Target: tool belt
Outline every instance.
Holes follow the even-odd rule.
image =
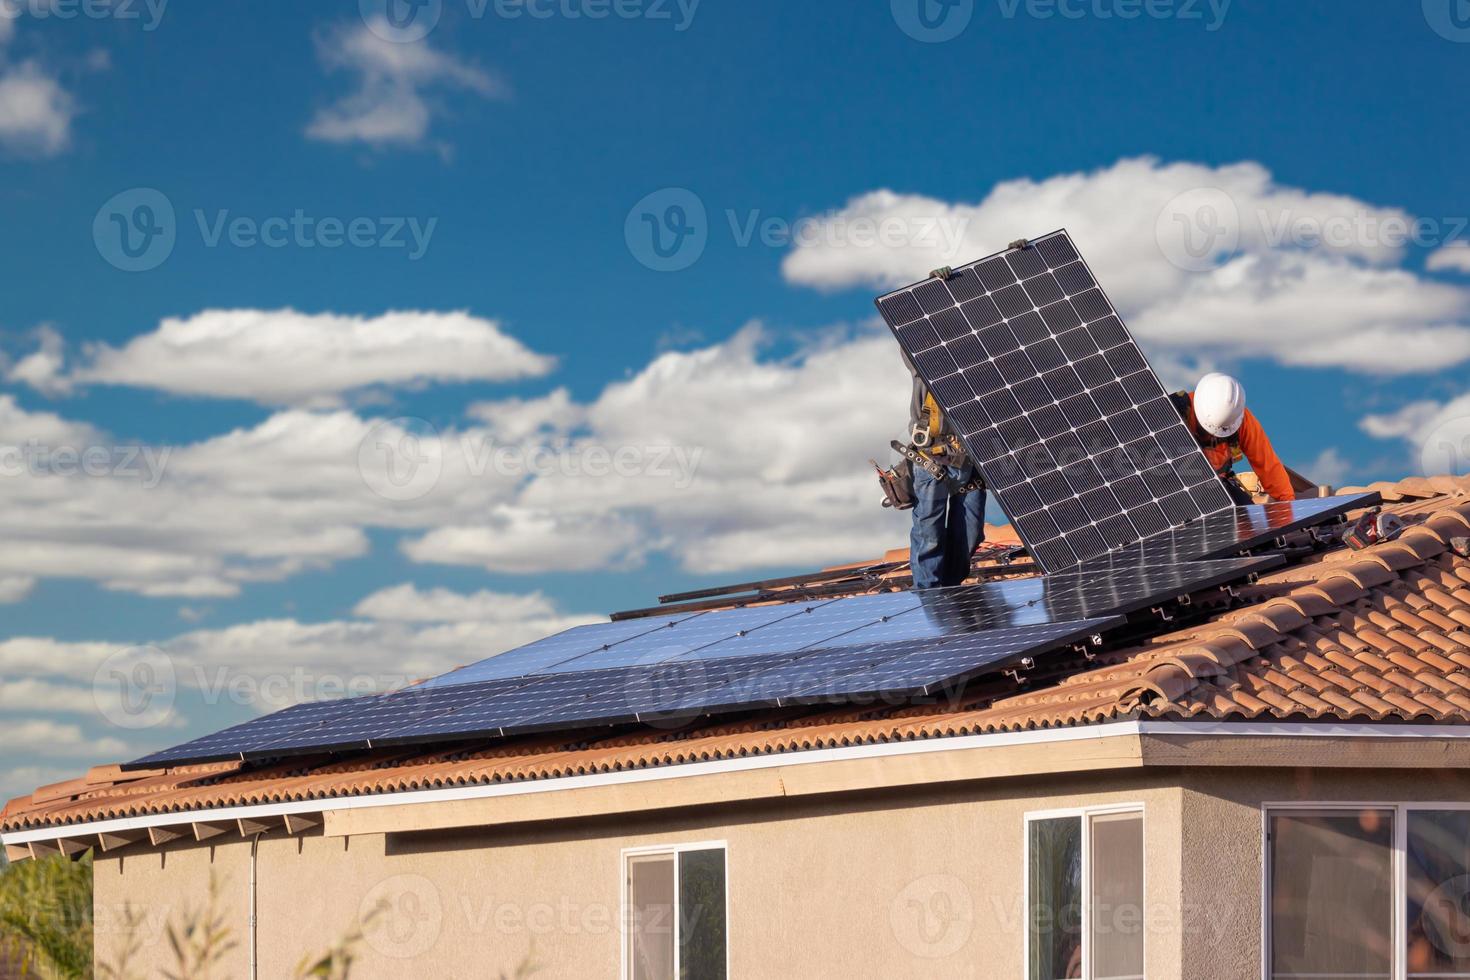
[[[946,466],[926,453],[911,445],[905,445],[895,440],[890,444],[903,458],[891,468],[885,470],[874,460],[870,460],[875,469],[884,494],[883,507],[902,511],[912,509],[916,502],[914,487],[914,466],[919,466],[944,485],[949,494],[966,494],[983,489],[985,485],[981,476],[963,484],[950,476]]]
[[[897,452],[913,465],[919,466],[944,485],[947,491],[952,495],[970,493],[984,488],[983,479],[978,476],[973,480],[963,483],[952,477],[943,463],[926,453],[910,445],[905,445],[895,440],[889,445]]]
[[[903,511],[912,509],[916,502],[914,492],[912,464],[906,458],[885,471],[875,460],[870,460],[877,473],[879,482],[884,494],[883,507]]]

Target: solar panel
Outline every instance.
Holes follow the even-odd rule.
[[[799,617],[808,620],[823,607],[842,600],[830,600],[807,605],[772,605],[722,610],[682,622],[611,645],[605,649],[579,657],[538,672],[553,673],[594,670],[654,663],[680,658],[711,659],[705,652],[719,646],[721,641],[746,636],[788,619]]]
[[[657,724],[667,720],[677,704],[688,701],[702,704],[708,691],[725,686],[735,678],[756,675],[789,659],[780,655],[709,663],[698,662],[618,668],[584,673],[541,677],[509,694],[494,694],[449,716],[443,716],[381,734],[374,744],[387,745],[562,730],[639,721]]]
[[[1209,515],[1192,524],[1143,541],[1119,553],[1118,557],[1125,561],[1173,562],[1197,557],[1212,558],[1233,556],[1266,545],[1287,534],[1326,523],[1351,511],[1381,503],[1381,496],[1375,492],[1320,498],[1310,498],[1233,508],[1229,511]]]
[[[1124,615],[1280,564],[1280,556],[1174,563],[1141,554],[1118,553],[1068,574],[989,582],[953,588],[851,597],[814,605],[770,606],[710,613],[630,637],[626,655],[609,645],[613,660],[593,668],[570,670],[561,661],[523,674],[443,687],[419,686],[388,695],[300,706],[137,761],[137,765],[242,757],[256,760],[322,750],[345,751],[370,747],[628,723],[676,724],[694,717],[767,704],[853,701],[931,691],[1123,624]],[[646,646],[648,636],[674,635],[689,625],[686,640],[670,647]],[[581,641],[531,644],[540,651],[582,649],[586,632]],[[539,665],[544,656],[511,661]]]
[[[906,615],[842,636],[842,644],[913,642],[999,629],[1031,627],[1129,613],[1271,569],[1285,561],[1278,555],[1213,561],[1138,562],[1116,556],[1094,562],[1071,574],[993,581],[975,585],[910,593],[920,598],[922,612]]]
[[[1046,572],[1057,572],[1232,506],[1232,500],[1065,229],[955,270],[949,279],[932,278],[878,298],[878,308],[1038,563]]]
[[[135,760],[128,764],[128,768],[151,768],[183,761],[210,762],[237,759],[246,751],[263,746],[329,718],[339,717],[352,710],[355,699],[303,703],[221,730],[172,748]]]
[[[932,694],[941,689],[956,697],[963,689],[964,684],[978,675],[989,673],[1025,657],[1035,657],[1057,646],[1085,640],[1120,623],[1119,617],[1100,617],[1093,619],[1052,623],[1041,626],[1015,627],[943,638],[920,646],[897,650],[868,666],[836,679],[835,683],[810,687],[800,693],[801,698],[829,698],[845,689],[867,689],[880,698],[901,698]]]
[[[917,592],[898,592],[848,597],[817,607],[804,608],[800,615],[782,619],[762,628],[732,637],[681,658],[688,660],[715,660],[728,658],[759,656],[776,653],[791,653],[832,642],[859,629],[896,618],[921,607],[922,599]]]
[[[559,664],[611,648],[617,644],[658,632],[697,618],[703,613],[686,613],[674,616],[595,624],[574,628],[510,651],[505,652],[424,682],[419,687],[432,688],[456,686],[509,677],[516,677],[552,668]]]
[[[918,639],[925,635],[920,620],[904,614],[932,608],[915,591],[850,597],[800,605],[766,606],[579,627],[425,682],[419,689],[441,688],[541,673],[572,672],[674,660],[706,661],[806,649],[875,624],[892,623],[891,635]],[[1086,563],[1092,573],[1052,576],[1052,594],[1086,595],[1092,588],[1122,604],[1128,593],[1117,591],[1118,580],[1089,583],[1097,568],[1135,565],[1146,559],[1157,569],[1193,563],[1179,572],[1201,578],[1209,569],[1194,559],[1230,557],[1287,533],[1378,502],[1376,493],[1231,508]],[[1040,588],[1038,578],[995,583],[998,588],[1026,591]],[[1073,615],[1093,614],[1115,608],[1094,600],[1073,611]]]
[[[897,699],[968,679],[976,674],[992,672],[1027,657],[1034,657],[1122,624],[1122,617],[1099,617],[1094,619],[978,631],[915,644],[907,642],[845,646],[811,651],[790,662],[736,679],[725,687],[703,691],[695,698],[663,706],[670,715],[736,710],[758,705],[867,702],[877,699]]]
[[[343,749],[364,747],[387,732],[435,717],[447,715],[482,700],[487,692],[472,684],[443,689],[428,689],[418,686],[383,695],[354,698],[336,702],[346,708],[339,713],[321,718],[311,725],[299,728],[267,743],[254,745],[242,752],[248,757],[265,757],[324,747]],[[517,688],[516,680],[483,682],[509,692]]]

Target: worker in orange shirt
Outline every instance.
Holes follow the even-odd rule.
[[[1254,503],[1250,495],[1235,478],[1234,465],[1242,459],[1247,460],[1266,492],[1276,501],[1291,501],[1296,497],[1290,475],[1273,448],[1261,424],[1247,407],[1244,389],[1238,380],[1220,373],[1209,373],[1202,378],[1193,393],[1180,392],[1170,397],[1238,505]]]

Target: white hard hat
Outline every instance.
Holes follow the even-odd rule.
[[[1208,433],[1218,438],[1229,438],[1238,432],[1243,422],[1246,405],[1245,393],[1241,384],[1235,378],[1219,373],[1211,373],[1204,376],[1196,387],[1194,401],[1194,412],[1199,425]]]

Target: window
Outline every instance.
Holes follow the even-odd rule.
[[[1470,978],[1470,809],[1464,806],[1371,804],[1367,805],[1267,808],[1267,911],[1266,974],[1269,980],[1352,977],[1367,980],[1417,980],[1421,978]]]
[[[1273,978],[1330,977],[1391,978],[1392,926],[1392,849],[1394,814],[1390,811],[1367,809],[1354,812],[1276,814],[1271,819],[1271,974]]]
[[[694,845],[686,847],[624,851],[624,908],[625,952],[624,977],[628,980],[725,980],[727,973],[727,940],[725,848],[721,845]]]
[[[1406,830],[1406,963],[1408,977],[1470,977],[1470,810],[1409,811]]]
[[[1027,816],[1027,959],[1029,980],[1141,980],[1144,976],[1144,928],[1143,815],[1141,808],[1074,811]]]

